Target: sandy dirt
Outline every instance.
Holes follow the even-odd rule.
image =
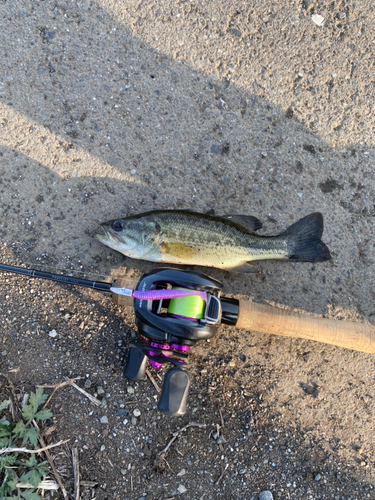
[[[107,1],[44,0],[40,2],[5,0],[0,2],[0,226],[1,261],[49,270],[59,267],[66,273],[80,271],[91,277],[123,274],[139,277],[156,264],[131,260],[103,246],[91,236],[100,222],[153,209],[186,208],[212,214],[250,214],[263,221],[262,234],[276,234],[310,212],[322,211],[325,223],[324,240],[332,252],[332,261],[323,264],[261,262],[261,274],[242,277],[211,269],[207,273],[224,283],[225,293],[344,320],[374,322],[374,157],[374,14],[371,1],[302,2],[149,0]],[[3,274],[1,278],[1,371],[11,377],[20,398],[39,384],[55,384],[67,378],[82,377],[77,383],[102,401],[99,409],[71,386],[60,390],[50,403],[58,430],[54,439],[70,438],[70,442],[54,454],[68,492],[74,491],[70,448],[79,447],[81,480],[95,483],[82,486],[81,499],[255,499],[262,498],[351,500],[374,499],[374,356],[317,343],[222,327],[213,340],[196,345],[191,354],[193,379],[186,416],[172,420],[156,411],[158,394],[151,382],[129,383],[122,374],[130,340],[137,334],[132,310],[114,306],[107,294]],[[156,460],[175,432],[190,422],[206,424],[206,428],[189,428],[172,444],[164,460]],[[0,400],[7,396],[9,388],[4,378],[0,391]],[[312,20],[317,13],[325,19],[321,27]],[[162,378],[152,371],[160,387]],[[141,415],[132,420],[135,408]]]

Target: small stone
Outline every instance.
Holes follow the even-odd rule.
[[[53,338],[57,336],[57,334],[56,329],[55,331],[54,329],[50,331],[49,334],[50,337]]]
[[[97,388],[97,394],[100,395],[105,393],[104,389],[100,386]]]
[[[127,389],[128,394],[134,394],[134,392],[135,392],[133,387],[132,386],[128,386]]]
[[[122,475],[126,475],[127,474],[127,470],[125,469],[121,469],[121,473]]]
[[[324,19],[321,15],[315,14],[311,16],[312,21],[318,26],[322,26],[324,23]]]
[[[265,490],[259,494],[259,500],[273,500],[273,496],[271,492],[267,490]]]
[[[129,410],[124,408],[120,408],[120,409],[116,411],[116,416],[124,416],[128,415],[129,411]]]
[[[185,469],[182,469],[177,475],[177,477],[181,477],[181,476],[185,475],[186,472]]]
[[[125,426],[128,422],[128,420],[126,419],[124,419],[123,423]]]
[[[135,417],[139,417],[141,414],[140,410],[136,408],[135,410],[134,408],[133,414]]]
[[[104,416],[100,418],[100,422],[103,424],[107,424],[108,423],[108,419],[107,416]]]
[[[105,450],[105,446],[103,444],[100,449],[101,452]]]
[[[92,384],[90,380],[88,379],[87,379],[84,384],[84,388],[86,388],[86,389],[91,387]]]
[[[221,145],[217,144],[212,144],[211,147],[210,152],[214,154],[220,154],[222,153],[222,149]]]
[[[136,417],[132,417],[131,422],[134,427],[137,423],[137,418]]]
[[[321,474],[318,473],[315,477],[315,479],[314,477],[315,481],[319,481],[321,478]]]
[[[182,494],[186,492],[188,490],[181,484],[180,484],[177,489],[180,494]]]

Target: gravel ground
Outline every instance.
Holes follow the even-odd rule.
[[[371,3],[342,0],[333,3],[241,1],[88,1],[48,0],[36,2],[11,0],[0,2],[0,206],[1,261],[88,275],[139,277],[156,265],[124,258],[91,237],[99,222],[152,209],[188,208],[212,214],[246,213],[263,221],[263,234],[276,234],[311,211],[322,211],[325,222],[324,238],[334,259],[324,264],[262,262],[260,275],[242,277],[215,270],[208,273],[224,283],[225,293],[344,320],[373,322],[374,308],[374,125],[374,15]],[[58,430],[53,439],[71,438],[68,444],[53,453],[68,493],[74,491],[70,448],[79,448],[83,499],[164,500],[169,498],[208,499],[285,500],[295,498],[341,500],[374,499],[374,356],[302,340],[275,337],[223,327],[212,340],[195,346],[190,357],[193,378],[186,415],[172,420],[156,410],[158,392],[149,380],[139,383],[127,382],[122,373],[130,341],[137,335],[132,310],[115,306],[107,294],[2,274],[0,371],[12,378],[19,399],[38,384],[56,384],[68,377],[102,402],[98,408],[72,386],[59,389],[50,404]],[[191,422],[204,425],[187,427],[161,456],[174,433]],[[0,387],[0,401],[7,396],[9,388],[4,378]],[[160,373],[151,371],[159,387],[163,384]]]

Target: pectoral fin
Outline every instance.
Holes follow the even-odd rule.
[[[230,268],[226,270],[232,273],[245,274],[256,274],[260,273],[260,269],[246,262],[238,266],[231,268]]]
[[[161,251],[163,255],[170,255],[177,258],[184,259],[191,259],[199,252],[194,248],[187,245],[182,244],[178,243],[162,243],[161,247]]]

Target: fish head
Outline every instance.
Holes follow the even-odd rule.
[[[151,221],[139,219],[127,218],[129,219],[117,219],[101,224],[99,229],[94,236],[102,243],[111,248],[120,252],[129,257],[140,259],[154,248],[156,243],[155,238],[160,232],[160,227]]]

